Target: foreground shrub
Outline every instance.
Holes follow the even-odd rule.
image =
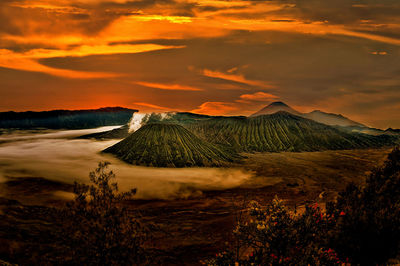
[[[365,185],[361,187],[351,183],[339,195],[336,201],[328,203],[326,210],[322,210],[316,205],[306,207],[304,213],[297,215],[289,211],[276,197],[269,205],[262,207],[256,202],[251,202],[248,209],[247,219],[240,221],[234,231],[235,245],[228,250],[219,254],[207,262],[210,265],[329,265],[348,263],[359,265],[374,265],[387,263],[389,259],[399,256],[400,244],[400,148],[395,148],[389,155],[383,167],[376,169],[367,179]]]
[[[277,197],[271,203],[266,206],[261,206],[255,201],[251,202],[248,209],[248,219],[244,222],[239,222],[234,232],[238,245],[235,249],[218,254],[217,257],[207,262],[210,265],[235,265],[236,262],[242,265],[281,265],[285,264],[296,265],[335,265],[343,263],[338,258],[336,252],[327,246],[327,242],[326,235],[334,223],[334,219],[328,216],[316,205],[307,207],[304,213],[300,214],[295,214],[289,211]]]
[[[328,213],[336,216],[341,210],[345,215],[341,216],[331,234],[331,243],[339,253],[352,258],[353,263],[365,265],[373,265],[385,263],[389,259],[398,256],[400,241],[400,148],[395,148],[389,155],[383,167],[375,170],[367,179],[365,187],[359,187],[353,184],[348,185],[345,191],[340,194],[336,202],[327,205]]]
[[[124,193],[118,193],[118,188],[117,183],[113,182],[115,176],[112,171],[106,171],[109,163],[105,162],[99,164],[97,169],[90,173],[90,180],[92,184],[88,185],[75,183],[74,190],[75,200],[70,203],[60,213],[63,219],[63,236],[60,245],[63,249],[61,253],[63,263],[78,265],[136,265],[145,263],[146,258],[143,246],[148,236],[147,230],[134,215],[130,214],[127,209],[123,206],[123,202],[133,196],[136,192],[136,190]]]

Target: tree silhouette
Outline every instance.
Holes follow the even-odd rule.
[[[136,189],[123,193],[118,193],[118,184],[114,182],[115,176],[113,172],[107,170],[110,163],[106,162],[100,162],[95,170],[90,173],[90,185],[74,183],[74,188],[75,200],[69,203],[61,212],[63,219],[63,233],[62,242],[64,256],[63,260],[68,264],[87,265],[134,265],[143,264],[146,259],[143,246],[148,237],[148,230],[140,223],[139,219],[125,208],[123,202],[131,198],[136,193]]]

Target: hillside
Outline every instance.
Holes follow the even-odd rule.
[[[286,104],[282,102],[273,102],[250,116],[250,117],[254,117],[262,115],[267,115],[272,114],[283,111],[288,113],[310,119],[320,123],[333,126],[350,127],[354,127],[361,128],[365,130],[369,128],[364,125],[354,121],[340,114],[329,113],[318,110],[313,111],[308,113],[302,113],[294,109]]]
[[[61,129],[76,129],[93,128],[97,127],[119,125],[128,123],[132,116],[137,110],[130,109],[119,107],[109,107],[105,108],[84,110],[58,110],[38,112],[0,112],[0,128],[14,128],[25,129],[38,128]]]
[[[360,127],[365,128],[367,127],[362,124],[354,121],[342,115],[338,114],[328,113],[317,110],[307,113],[301,115],[306,118],[311,119],[317,122],[329,125],[347,127]]]
[[[148,166],[163,167],[182,167],[205,166],[223,166],[239,158],[236,154],[220,148],[201,139],[180,125],[164,123],[152,123],[143,126],[139,129],[120,142],[104,150],[103,152],[112,154],[121,159],[131,164]]]
[[[399,140],[395,137],[385,135],[379,136],[372,136],[364,134],[346,132],[330,126],[326,125],[285,112],[279,112],[271,115],[263,115],[249,118],[237,117],[214,118],[188,126],[189,129],[208,141],[213,143],[225,145],[235,148],[237,151],[252,152],[309,151],[348,149],[375,147],[379,147],[387,145],[392,145]]]
[[[389,128],[385,130],[384,133],[390,135],[400,136],[400,129],[395,129]]]

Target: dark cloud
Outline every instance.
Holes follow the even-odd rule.
[[[393,17],[398,18],[398,14],[400,13],[400,7],[398,2],[390,0],[383,0],[379,1],[371,0],[340,0],[332,1],[310,0],[295,0],[291,2],[297,6],[291,10],[303,19],[313,21],[325,21],[334,24],[347,24],[358,23],[362,20],[375,20],[381,23],[392,21]]]
[[[49,34],[60,35],[68,33],[81,33],[89,35],[93,35],[97,33],[108,25],[120,15],[101,10],[81,10],[77,12],[69,10],[48,9],[32,7],[23,7],[2,5],[0,8],[0,34],[3,33],[20,36],[40,34]]]

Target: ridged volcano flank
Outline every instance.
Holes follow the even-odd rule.
[[[222,149],[201,139],[180,125],[174,124],[167,124],[156,123],[145,125],[120,142],[104,150],[104,152],[113,154],[119,158],[131,164],[148,166],[163,167],[179,167],[202,166],[222,166],[227,164],[227,162],[232,162],[237,156]]]
[[[312,151],[361,148],[374,147],[380,147],[386,145],[394,145],[398,140],[389,136],[384,135],[380,136],[370,136],[365,134],[351,133],[345,132],[331,126],[326,125],[285,112],[278,112],[271,115],[265,115],[249,118],[231,117],[210,119],[188,126],[189,129],[210,142],[227,145],[235,148],[239,151],[251,152],[255,151],[262,152],[299,151]]]

